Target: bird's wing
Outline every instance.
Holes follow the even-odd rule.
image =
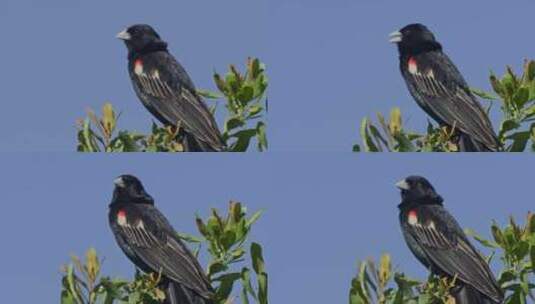
[[[160,212],[152,206],[142,211],[129,209],[127,212],[133,213],[127,216],[125,220],[120,221],[116,226],[118,231],[135,254],[140,259],[152,269],[156,273],[160,272],[165,276],[193,290],[200,295],[204,297],[210,297],[212,290],[211,286],[199,263],[189,250],[176,235],[175,231]]]
[[[432,52],[419,55],[415,58],[409,59],[409,66],[404,71],[405,76],[413,87],[413,93],[420,95],[421,105],[427,113],[437,120],[452,126],[473,137],[484,144],[491,149],[497,149],[497,140],[491,123],[485,111],[480,104],[472,94],[466,82],[460,73],[448,57],[443,52]]]
[[[501,292],[487,263],[469,242],[464,233],[455,220],[446,210],[441,207],[433,209],[420,209],[416,218],[412,218],[407,226],[410,234],[421,246],[425,254],[435,267],[439,270],[453,277],[457,275],[457,279],[472,286],[484,294],[491,298],[500,300],[502,297]]]
[[[171,55],[159,53],[161,61],[151,60],[151,64],[141,71],[131,73],[134,79],[142,89],[145,94],[149,96],[150,103],[150,107],[156,110],[163,117],[168,121],[176,125],[179,125],[198,139],[208,144],[217,151],[222,150],[223,146],[220,133],[214,118],[206,105],[202,99],[196,92],[194,87],[189,77],[180,65]]]

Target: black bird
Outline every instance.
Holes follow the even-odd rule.
[[[390,41],[398,45],[401,72],[411,94],[419,106],[438,123],[443,126],[447,126],[458,131],[458,142],[460,151],[471,152],[493,152],[499,150],[499,142],[488,117],[484,109],[471,92],[468,85],[459,71],[447,55],[443,53],[441,44],[436,40],[432,32],[422,24],[411,24],[390,35]]]
[[[112,201],[109,207],[109,224],[119,246],[129,259],[141,270],[146,273],[162,273],[162,287],[166,292],[166,303],[173,304],[212,304],[213,290],[210,283],[197,260],[178,237],[176,232],[161,212],[155,207],[153,198],[145,192],[143,185],[136,177],[129,175],[123,175],[114,180],[115,186]]]
[[[456,300],[455,304],[502,303],[503,299],[503,293],[496,281],[487,263],[479,253],[471,244],[456,220],[443,206],[443,198],[435,192],[434,188],[425,178],[418,176],[411,176],[395,184],[401,191],[402,202],[398,206],[400,211],[399,218],[403,235],[409,248],[419,261],[434,274],[451,278],[456,277],[457,284],[451,291],[452,295]]]
[[[117,37],[125,42],[128,52],[128,69],[135,92],[146,108],[164,125],[179,127],[183,131],[184,145],[187,151],[204,152],[219,152],[225,148],[217,125],[207,106],[198,94],[192,81],[185,70],[168,51],[166,42],[162,40],[153,28],[148,25],[141,24],[134,25],[119,33]]]

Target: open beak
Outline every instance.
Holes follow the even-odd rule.
[[[122,178],[123,177],[119,177],[114,180],[114,184],[118,187],[123,188],[125,187],[125,184]]]
[[[409,190],[410,188],[408,184],[404,178],[403,180],[402,180],[395,184],[395,186],[401,190]]]
[[[123,40],[129,40],[131,39],[131,35],[128,33],[126,29],[122,31],[116,35],[116,38]]]
[[[402,41],[403,36],[401,32],[397,31],[395,31],[389,35],[389,42],[392,43],[398,43]]]

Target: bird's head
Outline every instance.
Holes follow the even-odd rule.
[[[396,187],[401,190],[402,203],[413,204],[425,204],[442,203],[442,199],[440,195],[437,194],[434,188],[428,180],[423,177],[419,176],[410,176],[396,183]]]
[[[149,204],[153,204],[153,200],[151,196],[145,191],[143,186],[139,179],[132,175],[121,175],[114,180],[115,187],[113,195],[112,204],[117,203],[128,203]]]
[[[166,49],[167,45],[160,37],[156,31],[149,25],[143,24],[137,24],[131,26],[117,34],[117,38],[124,41],[130,53],[134,52],[141,53],[159,49]]]
[[[400,54],[412,54],[412,55],[427,51],[438,50],[442,49],[441,45],[436,40],[432,32],[425,26],[421,24],[411,24],[404,27],[400,30],[394,32],[390,34],[390,43],[397,43]]]

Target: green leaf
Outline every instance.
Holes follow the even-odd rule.
[[[177,231],[177,235],[178,235],[180,239],[187,241],[185,242],[194,243],[202,243],[203,240],[200,238],[189,234],[178,232]]]
[[[215,216],[210,216],[207,221],[206,227],[210,235],[217,238],[218,237],[222,234],[222,228],[219,221],[218,220]]]
[[[251,106],[248,110],[248,116],[249,118],[254,116],[262,112],[263,110],[263,106],[258,104]]]
[[[412,142],[410,138],[409,138],[404,134],[402,133],[398,133],[394,135],[394,137],[398,143],[398,151],[403,152],[414,152],[416,149]]]
[[[382,152],[382,149],[381,144],[388,148],[388,143],[383,137],[377,128],[372,124],[369,125],[369,130],[375,140],[378,144],[377,145],[380,151]]]
[[[370,295],[369,286],[366,284],[370,281],[367,270],[368,264],[364,261],[361,265],[360,270],[358,276],[358,281],[360,284],[360,290],[364,299],[371,299]]]
[[[233,130],[234,129],[241,127],[245,125],[245,121],[240,117],[234,116],[235,117],[230,117],[225,123],[225,133],[227,133]]]
[[[530,255],[531,265],[534,273],[535,271],[535,244],[532,244],[530,250]]]
[[[252,59],[250,58],[248,61],[247,68],[247,72],[248,80],[252,80],[256,78],[262,73],[265,68],[261,66],[260,60],[256,58]]]
[[[525,117],[524,119],[530,118],[534,116],[535,116],[535,105],[532,105],[528,107],[523,109],[522,111]]]
[[[256,212],[247,220],[246,225],[246,227],[249,228],[251,226],[259,219],[263,212],[263,210],[260,210]]]
[[[236,152],[245,152],[247,149],[249,145],[251,139],[257,134],[257,130],[255,129],[248,129],[244,130],[241,130],[229,136],[237,138],[236,142],[234,144],[231,148],[231,151]]]
[[[235,232],[231,230],[226,230],[228,231],[224,231],[221,237],[220,241],[222,245],[225,250],[229,250],[234,244],[236,240],[236,234]]]
[[[203,221],[202,219],[197,216],[196,219],[196,224],[199,231],[205,238],[210,239],[211,235],[206,225]]]
[[[517,80],[515,75],[510,67],[508,67],[507,66],[505,75],[501,78],[501,83],[505,89],[506,95],[507,97],[511,97],[516,90],[517,86]]]
[[[75,281],[75,277],[73,265],[69,265],[67,269],[66,278],[65,282],[64,283],[64,287],[66,284],[66,287],[70,294],[77,303],[82,303],[81,296],[79,292],[79,288]]]
[[[524,131],[520,132],[517,132],[506,137],[508,139],[514,140],[512,144],[508,150],[510,152],[522,152],[525,150],[527,143],[530,138],[531,132],[529,131]]]
[[[250,271],[248,268],[244,267],[242,270],[241,275],[242,273],[242,282],[243,288],[246,292],[246,293],[250,295],[256,300],[258,300],[257,296],[251,284],[251,280]]]
[[[232,260],[238,260],[244,256],[245,252],[246,251],[242,248],[237,248],[231,252]]]
[[[235,95],[239,87],[238,80],[235,74],[233,73],[227,73],[225,76],[225,81],[227,85],[227,86],[230,90],[230,94]]]
[[[232,272],[232,273],[225,274],[221,276],[216,279],[213,280],[215,281],[219,281],[220,283],[216,291],[216,297],[220,302],[224,303],[224,302],[230,295],[234,286],[235,282],[241,278],[241,273],[236,272]]]
[[[62,290],[61,295],[61,304],[76,304],[75,300],[71,293],[70,293],[66,290]]]
[[[495,243],[484,238],[475,233],[476,232],[471,229],[468,229],[468,228],[464,230],[466,235],[471,236],[481,244],[486,247],[491,248],[498,248],[499,246]]]
[[[496,93],[502,97],[503,99],[504,95],[504,88],[503,86],[496,76],[492,73],[489,79],[489,80],[494,91]]]
[[[253,242],[251,245],[251,255],[253,268],[255,272],[255,273],[260,274],[265,272],[265,268],[264,261],[262,253],[262,247],[257,243]]]
[[[394,135],[402,131],[402,119],[401,112],[400,108],[396,107],[395,107],[391,110],[390,115],[390,119],[388,127],[391,134]]]
[[[258,150],[261,152],[267,150],[268,146],[266,131],[266,124],[260,121],[257,123],[256,130],[258,145]]]
[[[106,136],[111,137],[115,129],[116,125],[116,117],[115,112],[111,103],[105,103],[103,107],[102,112],[103,113],[101,121],[102,127],[104,129]]]
[[[141,298],[141,296],[139,292],[133,292],[129,295],[128,299],[128,303],[131,304],[138,304],[142,303]]]
[[[389,280],[391,276],[391,260],[390,255],[386,254],[385,254],[381,256],[379,271],[379,282],[386,285],[386,284]]]
[[[91,127],[89,119],[85,119],[82,124],[81,129],[78,134],[78,151],[83,152],[99,152],[100,150],[96,141],[101,139],[93,133]]]
[[[88,278],[91,283],[95,282],[97,277],[98,277],[100,270],[100,265],[99,261],[97,257],[96,250],[93,248],[91,248],[87,251],[86,256],[86,272],[88,276]]]
[[[240,89],[237,95],[239,101],[244,105],[245,105],[253,99],[254,94],[254,90],[253,86],[245,84]]]
[[[521,87],[514,93],[513,100],[518,108],[522,108],[527,101],[529,100],[530,94],[529,88],[525,87]]]
[[[258,274],[258,300],[259,304],[268,304],[268,275],[265,273],[260,273],[262,274]]]
[[[531,60],[527,60],[524,64],[523,81],[523,83],[527,83],[533,81],[535,78],[535,61]]]
[[[524,241],[520,241],[515,244],[515,245],[512,253],[515,255],[518,260],[522,260],[527,257],[530,252],[530,247],[528,243]]]
[[[254,85],[254,98],[257,99],[264,98],[266,94],[266,92],[268,85],[267,77],[265,75],[261,75],[255,80]]]
[[[372,138],[369,132],[368,125],[369,127],[369,121],[367,117],[366,117],[362,120],[361,124],[360,131],[362,139],[363,139],[364,151],[369,152],[379,152],[379,150],[375,143],[374,143]]]
[[[493,223],[491,227],[491,230],[493,237],[495,241],[498,245],[503,247],[503,245],[504,239],[503,234],[499,227],[494,223]]]
[[[220,99],[224,97],[224,96],[216,92],[208,91],[210,90],[197,89],[197,94],[207,99]]]
[[[213,261],[213,262],[209,264],[208,269],[208,273],[210,277],[214,275],[215,274],[225,271],[228,267],[224,264],[221,262],[217,261]]]
[[[498,97],[491,93],[475,88],[471,88],[469,89],[473,92],[472,93],[478,96],[483,99],[490,100],[498,100]]]
[[[215,82],[218,89],[225,94],[228,94],[229,90],[227,84],[218,73],[214,73],[213,77]]]
[[[506,133],[512,130],[516,129],[521,126],[513,119],[509,119],[502,121],[502,122],[500,126],[499,135],[500,138],[504,138]]]

